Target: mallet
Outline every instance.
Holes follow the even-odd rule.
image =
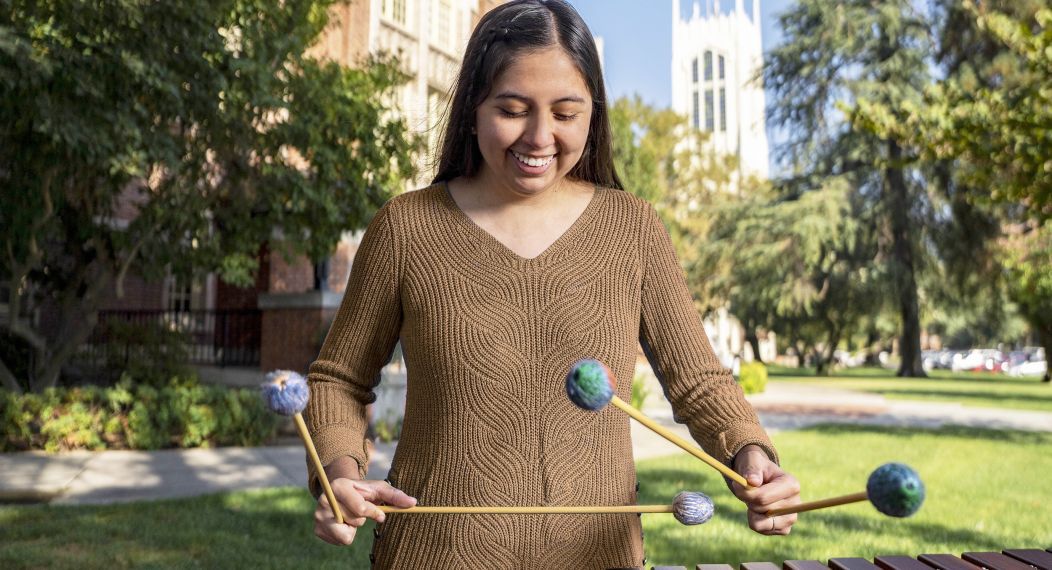
[[[323,466],[301,414],[309,399],[309,389],[303,376],[293,371],[279,370],[266,374],[267,383],[262,385],[262,397],[268,409],[284,416],[292,416],[300,436],[312,461],[337,522],[342,524],[344,519]]]
[[[653,421],[638,410],[622,400],[614,393],[615,379],[614,375],[604,363],[593,359],[582,359],[573,366],[566,378],[566,390],[571,401],[581,408],[592,411],[599,411],[609,403],[611,403],[648,428],[714,468],[722,474],[745,487],[752,487],[746,479],[693,444]]]
[[[794,506],[770,510],[765,514],[772,516],[803,512],[869,500],[879,512],[892,517],[909,517],[918,511],[925,498],[925,488],[917,473],[909,466],[899,463],[885,463],[872,472],[867,481],[866,491],[822,500],[799,504]]]
[[[711,519],[714,513],[714,506],[709,496],[699,492],[681,492],[675,496],[671,505],[580,506],[526,506],[462,507],[440,506],[419,506],[407,508],[381,506],[377,507],[385,513],[414,514],[595,514],[618,513],[671,513],[683,525],[696,525],[704,523]]]

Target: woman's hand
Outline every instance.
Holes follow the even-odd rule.
[[[346,457],[333,462],[326,470],[329,475],[334,496],[338,502],[344,518],[343,524],[337,522],[327,496],[323,493],[319,498],[315,513],[315,534],[324,541],[336,545],[348,545],[353,542],[358,528],[365,524],[367,519],[372,519],[379,523],[385,522],[385,514],[377,505],[388,505],[405,508],[415,506],[416,499],[395,488],[385,481],[365,480],[357,480],[357,464],[353,459]]]
[[[796,514],[767,517],[766,512],[772,509],[786,507],[800,503],[800,486],[796,478],[785,472],[767,456],[763,449],[755,445],[747,445],[735,456],[734,469],[746,479],[752,487],[746,488],[737,483],[732,483],[732,492],[748,506],[748,522],[751,529],[761,534],[770,535],[788,535],[797,519]]]

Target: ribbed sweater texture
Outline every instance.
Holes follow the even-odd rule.
[[[617,375],[617,396],[629,402],[638,345],[644,345],[677,418],[708,453],[727,463],[745,444],[759,444],[776,460],[774,449],[737,384],[715,356],[691,299],[667,231],[649,204],[623,191],[599,188],[576,222],[544,252],[532,259],[521,258],[473,222],[457,205],[443,183],[393,198],[373,217],[356,255],[345,295],[317,360],[310,366],[307,422],[323,464],[348,455],[357,461],[362,478],[368,465],[365,406],[375,400],[374,390],[396,343],[400,340],[408,372],[405,417],[388,480],[426,506],[626,505],[637,502],[629,417],[611,405],[596,413],[578,408],[566,396],[565,375],[579,358],[597,358]],[[376,568],[615,568],[643,566],[641,519],[635,514],[552,515],[390,515],[379,528],[372,549]],[[316,497],[321,491],[312,468],[309,482]]]

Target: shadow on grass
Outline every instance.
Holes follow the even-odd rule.
[[[974,442],[978,440],[985,440],[1005,443],[1024,444],[1043,444],[1052,442],[1052,434],[1041,432],[1034,432],[1014,430],[987,429],[974,427],[950,425],[932,429],[909,427],[898,427],[890,428],[886,426],[868,425],[834,424],[819,424],[797,431],[804,432],[811,432],[828,435],[865,434],[876,434],[883,437],[907,439],[920,435],[936,435],[941,437],[958,438],[967,442]]]
[[[97,506],[60,506],[0,507],[1,548],[0,568],[41,568],[185,567],[274,568],[316,567],[327,568],[369,568],[368,555],[372,536],[371,525],[360,530],[361,543],[349,548],[339,548],[325,544],[313,535],[313,502],[303,489],[284,488],[231,494],[219,494],[196,498]]]
[[[872,388],[865,391],[882,395],[905,399],[935,399],[944,400],[951,395],[954,400],[966,405],[972,405],[980,407],[991,407],[991,402],[1006,403],[1010,402],[1018,405],[1030,405],[1032,408],[1035,402],[1052,404],[1052,389],[1046,394],[1024,394],[1015,395],[992,391],[963,391],[941,390],[929,390],[905,388]]]
[[[777,365],[769,365],[768,370],[769,377],[782,378],[804,378],[817,381],[826,380],[833,382],[844,379],[879,379],[909,381],[942,381],[949,380],[966,383],[995,383],[999,385],[1024,386],[1037,386],[1042,385],[1040,377],[1014,377],[1001,374],[981,372],[954,372],[947,370],[932,370],[926,378],[900,378],[896,376],[895,370],[876,367],[862,367],[839,369],[834,370],[827,376],[816,376],[814,368],[805,367],[795,368]]]

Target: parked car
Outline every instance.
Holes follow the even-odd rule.
[[[1043,376],[1047,373],[1048,369],[1047,361],[1043,360],[1036,360],[1034,361],[1027,361],[1012,367],[1008,370],[1009,375],[1014,376]]]
[[[973,349],[965,353],[960,352],[953,355],[951,366],[951,370],[955,372],[960,371],[973,371],[984,370],[987,359],[987,355],[981,350],[977,349]]]

